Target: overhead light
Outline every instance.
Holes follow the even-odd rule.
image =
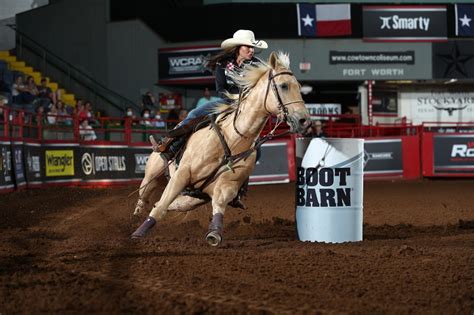
[[[390,84],[411,84],[415,82],[412,80],[387,80],[389,81],[385,81],[385,83]]]
[[[457,82],[458,80],[454,78],[453,78],[449,80],[444,82],[444,84],[451,84]]]
[[[300,90],[303,95],[306,95],[312,92],[313,91],[313,87],[308,85],[304,85],[302,86],[301,86]]]

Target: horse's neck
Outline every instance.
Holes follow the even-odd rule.
[[[229,145],[235,145],[239,144],[250,147],[259,135],[263,128],[269,116],[264,107],[264,99],[260,95],[264,93],[251,93],[240,105],[240,110],[235,111],[229,118],[224,128],[225,128],[226,137],[229,141]],[[234,115],[238,115],[237,116],[234,121]]]

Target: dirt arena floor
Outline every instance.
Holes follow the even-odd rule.
[[[225,217],[224,244],[218,248],[209,247],[203,240],[211,214],[210,206],[204,206],[188,214],[170,213],[145,240],[131,241],[128,236],[143,221],[131,219],[135,198],[126,198],[137,186],[98,189],[54,188],[17,192],[0,196],[0,314],[301,314],[474,314],[474,180],[421,180],[417,181],[366,181],[364,189],[364,241],[355,243],[333,244],[301,242],[296,240],[294,217],[294,184],[251,186],[246,202],[248,210],[229,209]]]

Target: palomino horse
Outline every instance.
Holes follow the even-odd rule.
[[[255,165],[256,156],[254,151],[255,141],[272,113],[287,123],[292,133],[305,133],[310,125],[310,117],[300,93],[300,85],[289,68],[289,54],[271,52],[268,62],[246,67],[241,73],[232,73],[233,80],[242,87],[241,97],[225,111],[227,115],[221,114],[212,129],[206,128],[201,129],[192,134],[188,141],[177,170],[171,177],[159,200],[153,207],[148,217],[138,229],[132,234],[132,238],[141,238],[171,209],[177,196],[186,188],[190,186],[198,187],[211,198],[213,216],[205,240],[214,247],[222,242],[223,219],[227,204],[237,195],[242,184],[250,175]],[[146,167],[146,175],[140,189],[140,197],[134,214],[138,214],[147,204],[149,193],[156,185],[151,174],[160,174],[167,166],[166,160],[161,158],[158,153],[152,153]],[[188,206],[195,207],[200,200]],[[199,187],[197,183],[206,184]]]

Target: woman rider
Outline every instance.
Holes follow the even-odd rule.
[[[186,140],[180,137],[191,133],[196,124],[201,121],[203,117],[212,113],[215,107],[219,104],[225,103],[229,104],[232,101],[226,96],[226,92],[232,94],[239,94],[240,87],[233,82],[229,75],[231,70],[242,68],[245,66],[261,62],[258,58],[254,57],[255,48],[266,49],[268,46],[266,42],[262,40],[256,40],[253,32],[249,30],[239,30],[234,33],[232,38],[224,40],[221,44],[223,51],[216,55],[209,61],[208,66],[215,74],[216,91],[221,99],[217,101],[212,101],[190,111],[187,117],[168,133],[168,137],[164,138],[159,144],[155,142],[154,138],[150,138],[154,151],[164,153],[168,159],[172,158],[179,150]]]

